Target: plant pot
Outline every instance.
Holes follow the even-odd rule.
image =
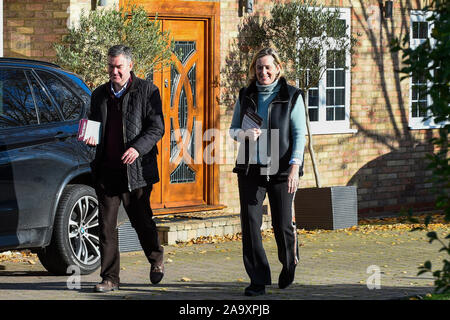
[[[331,230],[342,229],[357,225],[357,188],[354,186],[331,186],[333,187],[311,188],[306,188],[297,190],[294,202],[296,225],[298,229],[304,229],[308,230],[317,229],[322,229]]]

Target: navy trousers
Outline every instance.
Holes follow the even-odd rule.
[[[272,224],[278,249],[278,259],[286,270],[291,270],[294,272],[299,259],[298,244],[295,222],[293,220],[293,200],[296,193],[288,193],[288,185],[286,180],[270,179],[268,182],[266,176],[258,175],[252,175],[246,176],[238,173],[238,184],[240,197],[242,238],[244,267],[253,284],[262,285],[271,285],[271,276],[270,267],[263,247],[261,234],[262,216],[262,207],[266,194],[268,195],[271,212]]]
[[[136,231],[142,248],[150,264],[160,264],[163,259],[163,248],[160,244],[156,225],[152,218],[153,215],[150,204],[150,196],[152,189],[151,185],[146,187],[137,189],[129,192],[127,188],[128,183],[125,172],[110,170],[105,170],[100,176],[96,186],[96,190],[99,206],[100,247],[101,261],[101,271],[100,275],[104,280],[108,280],[118,284],[120,283],[119,273],[120,269],[120,257],[118,245],[117,220],[119,207],[122,201],[125,210],[130,220],[132,226]]]

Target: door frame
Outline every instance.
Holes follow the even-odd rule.
[[[206,79],[205,88],[205,122],[206,126],[205,130],[215,128],[220,128],[220,112],[218,102],[219,95],[220,71],[220,2],[162,0],[119,0],[119,6],[126,6],[130,3],[143,6],[150,18],[174,19],[187,20],[200,20],[205,21],[206,25],[205,35],[206,33],[205,52],[206,60],[205,67]],[[219,166],[216,162],[212,164],[205,164],[206,168],[205,173],[206,177],[205,181],[204,190],[207,205],[219,205]],[[202,146],[205,147],[205,141]]]

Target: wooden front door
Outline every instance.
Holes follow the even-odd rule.
[[[156,184],[151,198],[152,208],[168,208],[206,204],[205,171],[205,165],[202,159],[202,138],[205,127],[205,95],[206,91],[205,54],[205,21],[197,20],[161,19],[163,30],[169,30],[175,42],[175,47],[172,54],[173,66],[166,68],[160,72],[154,74],[154,82],[160,88],[165,124],[165,134],[159,145],[159,155],[160,183]]]

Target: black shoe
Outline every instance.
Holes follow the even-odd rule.
[[[265,290],[265,285],[260,285],[250,284],[249,286],[245,288],[245,296],[256,296],[263,295],[266,293]]]
[[[150,276],[150,280],[152,284],[158,284],[162,279],[164,275],[164,263],[160,263],[162,264],[153,264],[151,265]]]
[[[295,264],[291,269],[289,272],[284,266],[279,276],[279,278],[278,285],[280,289],[284,289],[291,285],[294,279],[295,275]]]

